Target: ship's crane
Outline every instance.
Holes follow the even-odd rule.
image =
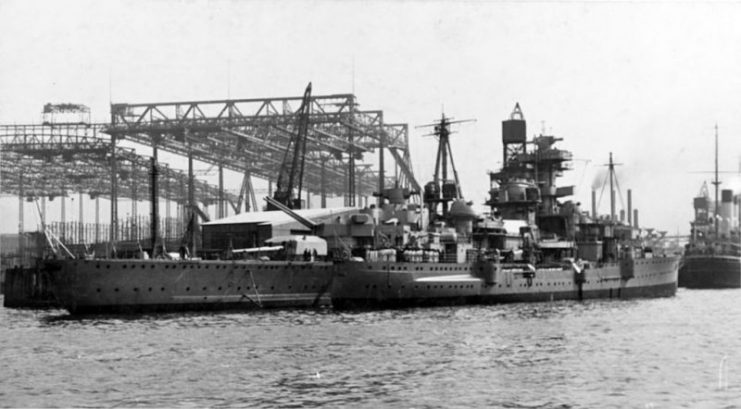
[[[298,118],[297,131],[290,139],[286,147],[285,154],[280,169],[273,198],[278,202],[291,209],[301,209],[301,196],[306,150],[310,109],[312,83],[309,83],[305,91],[301,105],[298,111]],[[268,205],[268,210],[279,210],[269,202]],[[294,188],[298,189],[295,197],[294,195]]]
[[[433,181],[428,183],[425,187],[424,201],[430,209],[430,213],[434,215],[438,203],[442,203],[443,207],[443,218],[447,215],[449,201],[462,198],[462,194],[458,174],[454,162],[449,137],[451,133],[450,125],[457,123],[474,122],[476,119],[459,120],[455,121],[442,114],[441,119],[436,123],[419,126],[417,128],[433,127],[433,132],[429,135],[437,137],[439,142]],[[449,180],[448,175],[448,161],[453,175],[454,180]]]
[[[282,211],[304,226],[310,230],[312,234],[316,234],[319,227],[319,224],[298,214],[288,207],[274,199],[268,196],[264,198],[268,205],[268,206],[276,209]]]

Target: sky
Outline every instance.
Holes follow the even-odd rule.
[[[385,121],[410,125],[410,145],[415,174],[421,185],[432,178],[436,150],[435,139],[423,136],[428,130],[414,128],[445,115],[474,122],[457,125],[451,142],[464,196],[480,205],[487,198],[488,172],[502,165],[501,121],[508,118],[516,102],[522,106],[530,138],[544,131],[562,139],[558,146],[574,153],[573,169],[561,181],[576,186],[575,198],[588,211],[591,189],[604,179],[604,166],[611,151],[617,161],[620,187],[633,190],[633,206],[639,209],[641,225],[686,235],[693,215],[692,200],[714,167],[714,125],[719,131],[719,165],[722,171],[739,171],[741,151],[741,2],[430,1],[102,1],[2,1],[0,7],[0,124],[41,122],[41,107],[48,102],[71,102],[89,105],[96,123],[109,120],[109,102],[145,102],[298,96],[311,80],[314,94],[355,93],[361,109],[383,110]],[[6,195],[0,201],[0,232],[17,232],[18,200]],[[741,177],[724,172],[722,187],[741,189]],[[609,213],[608,193],[600,202],[601,213]],[[66,219],[75,219],[75,209]]]

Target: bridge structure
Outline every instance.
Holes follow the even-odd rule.
[[[217,219],[229,214],[258,209],[252,178],[268,180],[270,191],[284,157],[289,138],[297,131],[297,111],[303,97],[287,97],[144,103],[113,103],[110,107],[110,122],[93,124],[82,121],[55,122],[46,118],[47,104],[44,123],[25,125],[0,125],[0,193],[18,196],[20,202],[38,200],[43,210],[45,199],[64,198],[74,193],[85,194],[96,201],[96,225],[99,219],[98,198],[110,199],[110,224],[108,237],[100,237],[96,227],[96,240],[116,241],[119,236],[118,199],[126,198],[132,201],[132,214],[136,216],[136,203],[149,197],[151,159],[123,146],[125,140],[150,149],[158,170],[157,194],[168,202],[179,204],[179,218],[186,218],[202,205],[215,203]],[[417,192],[421,190],[413,175],[406,124],[386,123],[381,110],[361,110],[353,93],[311,96],[304,179],[307,195],[319,195],[321,208],[327,206],[327,196],[342,196],[346,206],[358,205],[358,198],[371,196],[393,183]],[[198,179],[193,161],[209,164],[218,170],[218,185],[212,185]],[[158,161],[161,151],[179,156],[188,162],[187,171],[178,171]],[[224,169],[243,175],[239,194],[229,193],[224,189]],[[23,224],[23,206],[19,207],[19,233]],[[393,162],[386,161],[389,154]]]

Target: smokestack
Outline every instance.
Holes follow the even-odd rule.
[[[728,237],[730,236],[730,231],[733,224],[733,214],[732,209],[733,205],[732,201],[733,194],[732,190],[728,189],[723,189],[721,192],[721,205],[720,210],[721,222],[721,235]]]
[[[629,226],[632,226],[632,190],[628,188],[627,193],[627,204],[628,208],[627,213],[627,221]]]
[[[625,221],[625,210],[623,209],[622,208],[619,212],[620,221],[621,223]]]
[[[596,220],[598,216],[597,217],[596,198],[596,191],[594,190],[592,190],[591,201],[592,199],[592,218]]]
[[[634,209],[633,212],[633,227],[638,228],[639,228],[639,222],[638,213],[638,209]]]

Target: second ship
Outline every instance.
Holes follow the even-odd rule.
[[[715,175],[713,183],[715,190],[715,196],[713,201],[709,197],[707,185],[703,184],[700,194],[694,198],[694,219],[691,223],[691,234],[685,252],[679,272],[679,287],[702,289],[741,288],[741,237],[738,224],[739,207],[738,209],[739,197],[735,196],[732,189],[724,189],[720,191],[720,202],[718,197],[720,181],[718,177],[718,135],[716,126],[715,141]]]

